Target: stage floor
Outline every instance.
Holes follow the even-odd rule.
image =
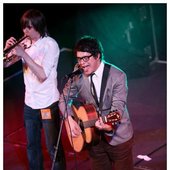
[[[128,107],[130,114],[131,119],[134,127],[134,146],[133,150],[134,166],[134,170],[166,170],[167,159],[166,156],[167,151],[166,148],[166,117],[167,119],[166,110],[166,64],[158,64],[156,63],[151,66],[149,75],[145,77],[141,77],[129,80],[128,82],[129,90],[128,103]],[[22,108],[23,110],[24,88],[22,74],[19,74],[15,76],[4,80],[4,102],[3,125],[4,129],[3,150],[4,151],[3,156],[4,160],[3,165],[3,170],[28,170],[28,165],[26,153],[26,140],[25,131],[23,123],[23,115]],[[65,150],[67,165],[67,170],[90,170],[90,162],[86,149],[79,153],[75,153],[71,147],[68,140],[66,133],[65,128],[63,128],[62,133],[62,139]],[[43,135],[42,146],[43,144],[44,164],[44,170],[51,170],[51,163],[48,156],[45,146],[44,136]],[[148,155],[151,159],[150,161],[146,161],[142,159],[137,158],[138,155]]]

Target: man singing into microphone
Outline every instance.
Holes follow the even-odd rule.
[[[59,103],[59,107],[65,118],[69,123],[71,131],[71,136],[74,138],[78,137],[82,132],[83,130],[73,118],[75,115],[72,109],[72,104],[75,99],[79,99],[85,103],[82,104],[93,104],[97,111],[99,116],[98,120],[95,123],[94,131],[96,131],[100,137],[98,142],[94,142],[92,141],[88,148],[89,153],[91,160],[91,164],[92,170],[112,170],[113,166],[115,170],[133,170],[132,143],[133,145],[133,130],[129,115],[127,108],[127,81],[126,74],[121,70],[115,66],[107,63],[103,59],[103,49],[101,44],[96,38],[89,36],[83,36],[76,44],[74,50],[74,55],[76,56],[78,64],[83,70],[83,73],[77,74],[70,78],[64,88],[63,93],[60,97]],[[119,123],[115,125],[111,124],[105,124],[101,118],[101,116],[105,116],[114,111],[117,111],[120,115],[121,119]],[[107,140],[109,136],[111,140]]]

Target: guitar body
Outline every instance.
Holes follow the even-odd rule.
[[[74,112],[80,121],[81,120],[83,123],[83,127],[79,126],[82,128],[82,134],[86,143],[91,143],[91,141],[95,141],[94,142],[99,140],[100,138],[98,134],[97,133],[98,130],[94,128],[95,123],[98,119],[98,113],[97,113],[95,108],[93,104],[85,104],[87,105],[80,106],[78,109],[74,106],[72,106]]]
[[[71,145],[76,152],[80,152],[82,149],[84,145],[84,138],[82,134],[77,137],[73,137],[71,136],[70,127],[68,121],[65,121],[65,125],[68,137]]]
[[[89,144],[90,143],[93,141],[94,144],[100,140],[100,132],[95,127],[94,129],[95,123],[98,119],[98,114],[93,104],[87,104],[85,105],[79,106],[78,108],[73,105],[72,104],[72,108],[74,113],[74,119],[78,124],[82,130],[82,134],[77,137],[73,137],[71,136],[71,132],[68,120],[65,120],[65,125],[68,137],[71,145],[76,152],[80,152],[83,148],[85,143]],[[112,113],[107,114],[109,115],[103,117],[104,119],[103,118],[104,123],[114,123],[119,122],[120,118],[120,116],[117,111]]]
[[[65,124],[69,140],[71,145],[76,152],[80,152],[83,148],[85,142],[88,143],[90,143],[92,140],[97,138],[94,132],[94,128],[89,127],[85,128],[82,127],[82,134],[77,137],[71,137],[70,129],[69,126],[68,121],[65,121]],[[87,105],[84,105],[77,108],[73,105],[72,106],[73,111],[75,115],[75,120],[79,125],[79,121],[86,122],[90,121],[88,120],[93,120],[98,118],[97,114],[95,110],[95,107],[91,104]],[[81,125],[80,126],[81,128]]]

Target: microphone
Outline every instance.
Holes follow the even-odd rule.
[[[69,74],[65,75],[65,78],[73,78],[73,77],[82,73],[83,73],[83,69],[81,68],[80,68],[75,71]]]

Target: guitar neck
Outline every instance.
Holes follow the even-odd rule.
[[[87,128],[95,126],[95,122],[99,119],[94,119],[92,120],[84,121],[83,124],[84,129]],[[102,118],[102,119],[104,123],[106,122],[105,117],[104,115]]]

